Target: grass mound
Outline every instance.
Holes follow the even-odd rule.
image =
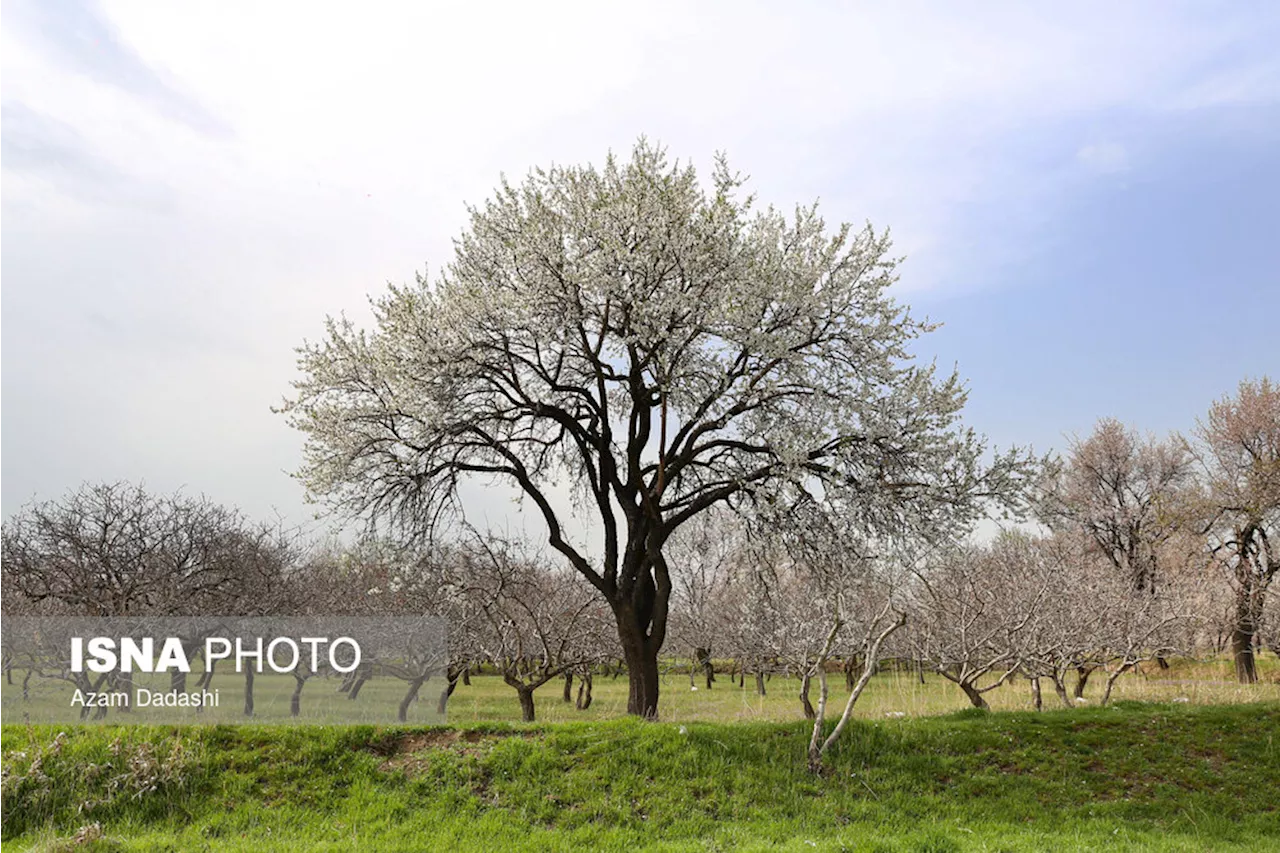
[[[1280,705],[1211,706],[1124,703],[1114,708],[1034,713],[993,713],[853,723],[821,778],[804,770],[804,724],[648,724],[627,720],[518,727],[495,725],[442,729],[191,727],[148,728],[4,727],[3,834],[6,849],[148,850],[551,849],[761,849],[903,851],[1091,849],[1280,850]]]

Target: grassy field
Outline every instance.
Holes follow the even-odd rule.
[[[766,682],[766,696],[758,696],[751,675],[741,688],[725,674],[718,674],[714,687],[708,692],[701,677],[695,680],[696,691],[691,689],[687,669],[672,668],[663,677],[660,706],[665,722],[713,721],[794,721],[800,717],[799,680],[776,676]],[[1190,704],[1228,704],[1258,702],[1280,702],[1280,661],[1269,655],[1259,661],[1260,683],[1245,686],[1236,683],[1229,660],[1199,662],[1175,660],[1167,671],[1150,664],[1141,671],[1120,677],[1113,692],[1113,700],[1168,702],[1183,700]],[[915,673],[887,671],[872,679],[855,708],[855,716],[865,719],[883,718],[893,712],[915,717],[943,714],[971,707],[960,688],[938,675],[926,674],[923,685]],[[594,680],[594,702],[585,713],[562,701],[562,681],[552,681],[535,693],[538,721],[553,722],[614,719],[626,714],[627,682],[624,675],[615,679],[597,675]],[[520,708],[514,690],[492,675],[473,678],[470,686],[459,685],[447,706],[450,723],[518,721]],[[1033,704],[1027,680],[1016,679],[984,695],[994,710],[1032,710]],[[1086,701],[1096,703],[1104,688],[1105,674],[1101,670],[1092,676],[1085,690]],[[831,701],[842,703],[847,696],[843,674],[830,675]],[[1061,705],[1047,681],[1043,687],[1045,708],[1052,709]],[[817,702],[817,683],[811,689],[811,700]],[[424,689],[424,697],[437,694]]]
[[[1122,678],[1112,706],[1031,712],[1025,681],[989,692],[995,714],[967,710],[960,690],[939,679],[887,671],[873,680],[858,707],[858,717],[819,778],[805,771],[806,725],[800,719],[796,680],[774,677],[764,698],[721,675],[713,691],[690,689],[687,672],[665,676],[661,723],[622,720],[627,681],[596,676],[593,707],[584,712],[562,702],[559,681],[538,691],[539,723],[521,726],[514,691],[490,675],[458,688],[449,706],[450,727],[302,726],[3,726],[3,845],[5,850],[580,850],[859,850],[872,851],[1035,850],[1280,850],[1280,666],[1267,659],[1261,685],[1233,685],[1225,662],[1183,663]],[[1103,685],[1092,682],[1086,694],[1095,701]],[[844,679],[831,679],[840,699]]]
[[[804,771],[805,726],[798,723],[643,723],[626,720],[521,727],[498,724],[433,729],[352,727],[30,728],[8,725],[4,731],[4,846],[6,850],[442,850],[836,850],[901,851],[1184,850],[1280,850],[1280,706],[1271,703],[1222,707],[1122,702],[1116,708],[986,714],[969,711],[933,718],[862,721],[850,729],[821,779]]]
[[[700,676],[691,689],[687,668],[671,665],[662,679],[661,712],[665,721],[794,721],[801,715],[798,679],[776,676],[766,681],[766,696],[758,696],[753,676],[742,687],[722,672],[711,691]],[[1118,680],[1113,699],[1216,705],[1280,700],[1280,662],[1268,655],[1259,661],[1261,681],[1245,687],[1235,682],[1229,661],[1196,662],[1178,659],[1165,671],[1151,664]],[[935,674],[926,674],[923,683],[915,673],[888,668],[870,682],[854,712],[863,719],[900,714],[915,717],[950,713],[970,706],[959,687]],[[393,678],[373,678],[353,704],[337,691],[338,678],[309,679],[303,691],[298,723],[394,724],[397,705],[405,694],[406,684]],[[594,681],[594,701],[585,713],[562,701],[563,682],[555,679],[535,693],[538,721],[555,722],[614,719],[626,715],[627,678],[598,675]],[[454,723],[518,721],[521,713],[515,691],[494,675],[473,676],[470,685],[459,684],[447,706],[447,720]],[[221,694],[221,705],[198,715],[190,709],[156,711],[135,708],[127,718],[113,708],[104,721],[154,724],[244,722],[242,680],[222,677],[213,682]],[[255,681],[255,719],[260,722],[291,722],[288,700],[296,682],[289,676],[265,675]],[[5,722],[26,722],[24,711],[31,709],[33,722],[42,721],[35,709],[58,706],[66,716],[71,684],[52,680],[43,686],[58,693],[56,699],[33,690],[31,704],[25,703],[16,688],[4,687]],[[1027,680],[1015,679],[985,695],[994,710],[1031,710],[1033,704]],[[426,683],[408,712],[408,724],[427,725],[443,722],[436,713],[441,680]],[[1097,702],[1104,688],[1105,672],[1095,672],[1085,691],[1086,702]],[[842,703],[847,694],[842,673],[831,674],[832,703]],[[166,691],[168,676],[137,676],[136,686]],[[1061,706],[1051,687],[1044,685],[1044,701],[1047,709]],[[817,700],[816,682],[811,691],[812,702]],[[187,683],[194,692],[195,678]]]

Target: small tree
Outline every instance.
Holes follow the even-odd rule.
[[[672,636],[691,653],[690,685],[694,685],[695,672],[701,669],[707,690],[712,689],[715,677],[712,655],[717,650],[724,652],[728,601],[724,590],[734,571],[735,560],[740,560],[743,548],[741,522],[725,509],[711,510],[697,521],[686,525],[674,533],[667,547],[673,586],[670,622]]]
[[[1116,586],[1115,578],[1105,577],[1101,582],[1104,591],[1097,604],[1105,610],[1100,641],[1109,668],[1100,704],[1106,705],[1119,678],[1143,662],[1168,656],[1185,651],[1185,632],[1178,629],[1193,618],[1189,608],[1184,574],[1166,573],[1149,589],[1136,591],[1126,585],[1108,590],[1107,586]]]
[[[919,658],[929,663],[941,675],[958,685],[975,708],[988,709],[984,694],[1000,686],[1019,670],[1026,633],[1043,603],[1047,582],[1027,584],[1020,569],[1026,544],[1022,538],[1007,535],[991,547],[968,545],[940,551],[917,575],[918,587],[911,633]]]
[[[1176,436],[1161,441],[1126,428],[1118,421],[1108,418],[1099,421],[1089,438],[1073,440],[1067,460],[1049,465],[1038,502],[1040,516],[1052,529],[1079,529],[1093,548],[1139,591],[1155,585],[1159,574],[1159,556],[1162,544],[1178,531],[1180,516],[1178,509],[1179,494],[1190,485],[1192,476],[1191,457],[1184,441]]]
[[[476,622],[477,638],[487,658],[497,667],[505,682],[517,692],[524,722],[535,721],[534,691],[549,681],[583,663],[585,659],[583,637],[589,634],[595,595],[580,578],[548,568],[510,542],[488,537],[477,540],[460,582],[465,583],[465,592],[483,617]]]
[[[1135,592],[1128,576],[1118,575],[1077,532],[1071,531],[1042,538],[1005,536],[1000,544],[1004,549],[1003,570],[1020,589],[1015,596],[1022,611],[1031,613],[1031,618],[1016,636],[1016,658],[1023,673],[1031,680],[1036,711],[1043,709],[1039,682],[1047,677],[1064,707],[1071,708],[1082,694],[1089,673],[1103,665],[1106,659],[1102,648],[1103,628],[1109,612],[1105,604],[1118,587],[1126,596]],[[1067,684],[1072,671],[1077,675],[1074,697]]]

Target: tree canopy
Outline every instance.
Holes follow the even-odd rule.
[[[366,332],[345,319],[330,319],[323,339],[300,348],[301,376],[283,410],[308,439],[301,476],[312,496],[353,517],[388,522],[415,536],[429,533],[445,511],[458,508],[458,486],[469,475],[497,476],[519,487],[545,521],[548,543],[611,602],[632,673],[632,712],[657,712],[657,652],[665,636],[671,582],[662,547],[674,529],[717,504],[785,503],[805,494],[839,504],[844,523],[875,534],[909,526],[917,532],[967,526],[981,516],[984,498],[1010,496],[1026,471],[1026,459],[1013,451],[984,466],[985,441],[958,422],[966,393],[958,377],[912,361],[909,344],[934,326],[915,319],[887,293],[898,274],[887,233],[843,225],[830,231],[814,206],[799,206],[790,217],[771,207],[759,210],[721,156],[705,188],[692,167],[670,162],[661,148],[640,140],[627,163],[610,156],[603,166],[538,168],[516,187],[504,179],[493,198],[473,209],[452,261],[436,279],[391,288],[374,302],[375,328]],[[547,486],[563,479],[573,484],[582,510],[603,529],[602,554],[591,555],[572,545]]]

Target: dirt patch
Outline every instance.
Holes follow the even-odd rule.
[[[446,746],[458,741],[459,731],[443,729],[423,732],[399,733],[391,733],[377,737],[368,744],[366,749],[379,756],[390,757],[419,751],[431,747]]]
[[[540,732],[515,730],[499,731],[440,729],[426,731],[397,733],[389,733],[369,743],[366,748],[371,752],[385,759],[378,768],[385,772],[393,771],[422,772],[429,765],[432,752],[447,751],[462,755],[478,755],[486,745],[508,738],[531,739],[540,736]]]

